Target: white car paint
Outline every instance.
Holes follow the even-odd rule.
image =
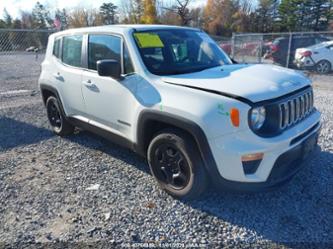
[[[199,87],[228,93],[247,98],[254,102],[275,98],[296,90],[305,86],[310,83],[309,79],[293,70],[286,69],[278,66],[261,64],[236,64],[232,65],[227,65],[210,69],[200,72],[183,75],[179,75],[166,77],[162,77],[163,81]]]
[[[213,68],[195,73],[171,76],[160,76],[154,75],[148,71],[142,60],[132,35],[133,29],[144,30],[170,28],[169,26],[139,25],[120,25],[78,29],[60,32],[50,36],[39,84],[51,85],[58,90],[67,116],[72,116],[119,135],[137,144],[137,125],[140,114],[145,110],[153,110],[163,113],[169,113],[192,121],[201,127],[207,138],[216,163],[221,176],[228,180],[242,182],[265,182],[271,171],[275,161],[281,154],[302,142],[303,140],[290,147],[290,141],[320,122],[320,115],[318,111],[314,111],[309,117],[277,136],[268,138],[258,136],[249,128],[248,115],[251,106],[237,99],[195,89],[195,87],[229,94],[245,98],[255,103],[280,97],[311,84],[310,80],[302,74],[292,70],[270,65],[246,65],[236,64]],[[121,35],[126,43],[135,69],[135,74],[125,76],[124,80],[120,81],[100,76],[95,72],[66,66],[52,55],[53,42],[55,38],[71,34],[90,34],[90,33],[113,34]],[[265,152],[263,160],[255,174],[246,175],[243,171],[241,159],[242,155],[258,152]],[[228,115],[224,114],[232,108],[237,108],[240,113],[240,124],[238,128],[233,126]],[[130,124],[126,126],[119,124],[119,120]],[[99,90],[95,92],[91,85],[96,85]],[[55,79],[63,77],[63,81]],[[93,83],[87,84],[88,79]],[[190,87],[181,87],[177,85],[182,85]]]
[[[295,62],[298,67],[302,68],[306,68],[315,67],[319,62],[323,61],[327,61],[331,64],[331,70],[333,66],[333,41],[327,41],[329,42],[325,42],[306,48],[300,48],[296,50],[295,58]],[[306,51],[311,52],[311,56],[303,56]]]

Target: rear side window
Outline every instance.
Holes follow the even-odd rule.
[[[61,39],[59,38],[55,40],[54,43],[53,50],[53,54],[56,58],[60,58],[61,51],[59,50],[61,49],[60,45]]]
[[[121,38],[116,36],[108,35],[89,35],[88,50],[88,68],[93,70],[97,70],[96,63],[98,60],[109,59],[118,60],[116,61],[120,62],[121,56]]]
[[[73,66],[77,67],[81,67],[81,61],[82,41],[82,35],[77,35],[73,36],[67,36],[63,38],[63,42],[62,59],[63,63]]]

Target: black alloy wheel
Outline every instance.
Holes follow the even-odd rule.
[[[154,136],[148,147],[147,156],[150,169],[153,176],[155,177],[161,188],[174,197],[181,199],[194,199],[200,197],[205,190],[208,184],[206,171],[196,144],[193,138],[187,133],[175,128],[170,128],[161,131]]]
[[[54,133],[61,136],[65,136],[73,133],[75,127],[70,124],[66,119],[66,118],[63,113],[58,100],[55,96],[51,96],[47,99],[46,103],[46,107],[48,119]]]
[[[173,144],[160,144],[155,150],[154,156],[153,158],[153,162],[155,166],[153,170],[158,180],[175,189],[183,189],[188,185],[191,173],[191,170],[189,165],[181,151]]]

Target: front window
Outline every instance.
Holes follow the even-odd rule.
[[[144,63],[150,72],[157,75],[164,75],[183,74],[201,71],[210,68],[232,63],[228,57],[206,33],[199,31],[191,30],[169,29],[167,30],[163,30],[143,32],[135,32],[134,37]]]
[[[96,64],[98,60],[111,59],[115,60],[119,62],[120,62],[121,54],[121,38],[117,36],[107,35],[89,35],[88,50],[88,68],[93,70],[97,70],[97,64]]]

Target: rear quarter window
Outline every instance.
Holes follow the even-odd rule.
[[[53,54],[55,57],[60,59],[61,51],[61,38],[59,38],[54,41],[53,50]]]

